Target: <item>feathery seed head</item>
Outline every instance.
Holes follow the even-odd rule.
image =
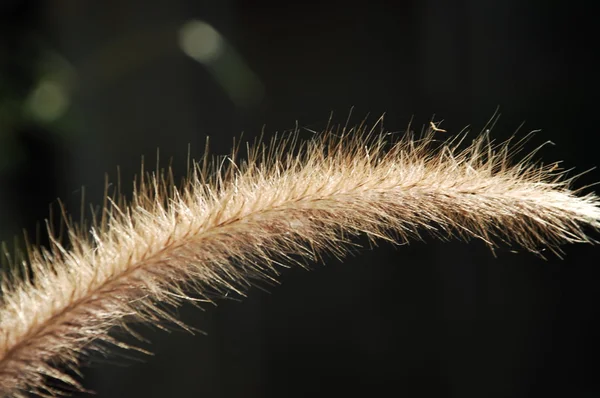
[[[186,300],[211,300],[232,290],[242,294],[253,281],[275,278],[278,264],[296,263],[299,256],[316,260],[325,250],[342,257],[355,234],[402,243],[421,236],[422,230],[441,238],[483,239],[492,249],[497,243],[517,245],[536,253],[544,247],[559,253],[561,243],[591,242],[583,228],[600,228],[600,200],[593,194],[578,196],[571,188],[572,181],[554,164],[544,166],[531,162],[530,155],[515,163],[513,158],[524,142],[495,144],[484,133],[464,149],[465,134],[439,142],[435,133],[447,134],[435,126],[420,138],[409,134],[400,139],[384,132],[377,133],[362,126],[328,132],[302,143],[295,133],[250,147],[246,161],[237,161],[235,156],[196,164],[183,186],[175,187],[171,173],[153,174],[141,177],[130,203],[110,197],[89,231],[70,227],[68,245],[50,233],[51,248],[29,248],[26,277],[9,276],[2,279],[2,297],[0,301],[0,395],[26,396],[27,391],[48,395],[60,394],[46,382],[50,377],[82,389],[80,383],[59,369],[59,364],[75,370],[83,354],[102,349],[98,341],[123,346],[108,333],[114,327],[125,327],[130,319],[155,323],[165,320],[184,326],[158,303],[175,306]]]

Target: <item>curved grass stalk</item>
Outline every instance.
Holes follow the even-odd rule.
[[[297,133],[249,148],[247,161],[235,161],[235,157],[196,165],[190,177],[178,188],[163,174],[142,178],[130,202],[109,200],[102,210],[102,216],[87,232],[71,226],[68,245],[50,233],[52,245],[49,249],[31,247],[28,251],[27,276],[4,277],[0,305],[0,394],[24,398],[28,391],[50,396],[60,393],[47,382],[53,378],[82,389],[80,382],[59,369],[77,369],[82,356],[98,348],[98,341],[121,345],[109,333],[113,327],[125,327],[130,320],[156,323],[165,319],[180,324],[162,305],[176,306],[187,300],[211,300],[232,290],[242,293],[256,280],[276,277],[278,264],[298,261],[298,255],[312,261],[325,251],[341,257],[358,234],[400,243],[419,237],[423,231],[440,238],[481,239],[493,248],[498,243],[519,246],[534,252],[547,248],[559,253],[561,243],[590,242],[585,227],[600,228],[600,199],[593,194],[581,195],[570,188],[572,181],[553,164],[546,166],[533,163],[529,155],[517,163],[512,160],[522,143],[493,144],[485,133],[462,150],[464,135],[445,142],[436,142],[434,128],[419,139],[409,134],[399,140],[390,134],[368,132],[364,126],[320,134],[312,140],[300,143]]]

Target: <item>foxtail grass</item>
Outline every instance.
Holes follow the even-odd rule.
[[[419,137],[409,133],[401,137],[361,125],[353,128],[330,129],[305,142],[293,134],[248,146],[245,160],[237,160],[236,154],[210,162],[207,157],[193,166],[184,184],[174,184],[169,172],[148,174],[139,180],[129,202],[110,196],[89,229],[70,227],[66,243],[49,229],[51,245],[47,248],[30,246],[20,271],[8,272],[2,279],[0,306],[0,396],[26,397],[29,392],[51,396],[62,392],[53,387],[52,379],[83,389],[80,379],[74,376],[82,359],[106,343],[123,346],[110,332],[113,328],[127,329],[131,321],[159,324],[165,320],[186,327],[167,310],[187,301],[213,300],[232,291],[243,293],[255,282],[277,278],[278,266],[318,260],[324,252],[342,257],[358,235],[402,243],[428,235],[439,238],[481,239],[491,247],[514,246],[536,253],[549,249],[559,255],[561,244],[591,242],[587,233],[600,226],[600,201],[596,195],[572,189],[573,180],[555,163],[545,165],[535,161],[533,154],[518,157],[523,143],[515,138],[503,143],[494,143],[487,132],[470,141],[467,135],[452,136],[433,128]]]

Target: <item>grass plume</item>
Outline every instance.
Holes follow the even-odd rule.
[[[169,173],[156,173],[141,178],[130,202],[108,198],[98,218],[87,231],[70,226],[66,245],[50,231],[50,248],[29,247],[25,276],[10,273],[2,279],[0,306],[0,395],[24,397],[30,392],[50,396],[61,393],[47,382],[53,378],[82,389],[79,381],[60,369],[77,369],[82,356],[101,348],[100,342],[121,345],[108,333],[113,327],[126,327],[131,320],[155,323],[166,320],[180,324],[165,308],[189,300],[211,300],[232,290],[243,293],[255,280],[276,278],[278,265],[297,262],[299,257],[313,261],[326,251],[342,257],[356,234],[401,243],[427,233],[440,238],[482,239],[492,248],[497,244],[514,245],[535,252],[548,248],[558,253],[563,243],[590,242],[584,229],[600,227],[600,199],[593,194],[583,195],[571,189],[572,181],[555,164],[543,165],[533,162],[531,154],[518,161],[512,160],[524,142],[494,144],[484,133],[465,146],[465,134],[440,142],[434,126],[420,138],[407,133],[403,138],[361,125],[327,131],[308,141],[300,141],[295,133],[249,147],[247,160],[236,161],[236,156],[196,164],[184,184],[176,188]]]

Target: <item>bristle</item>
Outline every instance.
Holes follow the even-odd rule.
[[[208,163],[207,158],[194,166],[182,186],[175,187],[171,172],[148,175],[143,171],[129,204],[119,195],[111,197],[106,193],[105,203],[88,233],[68,223],[68,248],[49,226],[51,249],[28,247],[28,277],[3,278],[0,306],[0,394],[24,398],[28,392],[50,395],[59,393],[47,384],[48,377],[81,388],[79,381],[60,371],[58,367],[76,368],[83,354],[90,352],[103,341],[119,345],[108,333],[114,327],[126,327],[125,320],[180,322],[156,303],[176,306],[187,300],[211,300],[232,290],[242,294],[254,281],[276,277],[278,264],[294,264],[298,255],[312,260],[327,252],[342,257],[356,234],[400,243],[420,238],[423,232],[445,239],[451,236],[485,241],[492,249],[496,244],[517,245],[535,253],[546,247],[559,254],[561,243],[592,242],[583,229],[600,227],[600,200],[593,194],[577,196],[570,186],[572,182],[554,163],[545,166],[534,163],[528,155],[524,161],[512,163],[523,142],[495,144],[486,132],[464,149],[465,134],[440,142],[435,137],[450,135],[434,124],[421,138],[409,134],[398,140],[392,134],[368,129],[364,124],[354,128],[345,127],[318,135],[313,140],[300,142],[296,133],[281,137],[266,145],[248,146],[247,160],[236,161],[240,140],[235,145],[231,156]]]

